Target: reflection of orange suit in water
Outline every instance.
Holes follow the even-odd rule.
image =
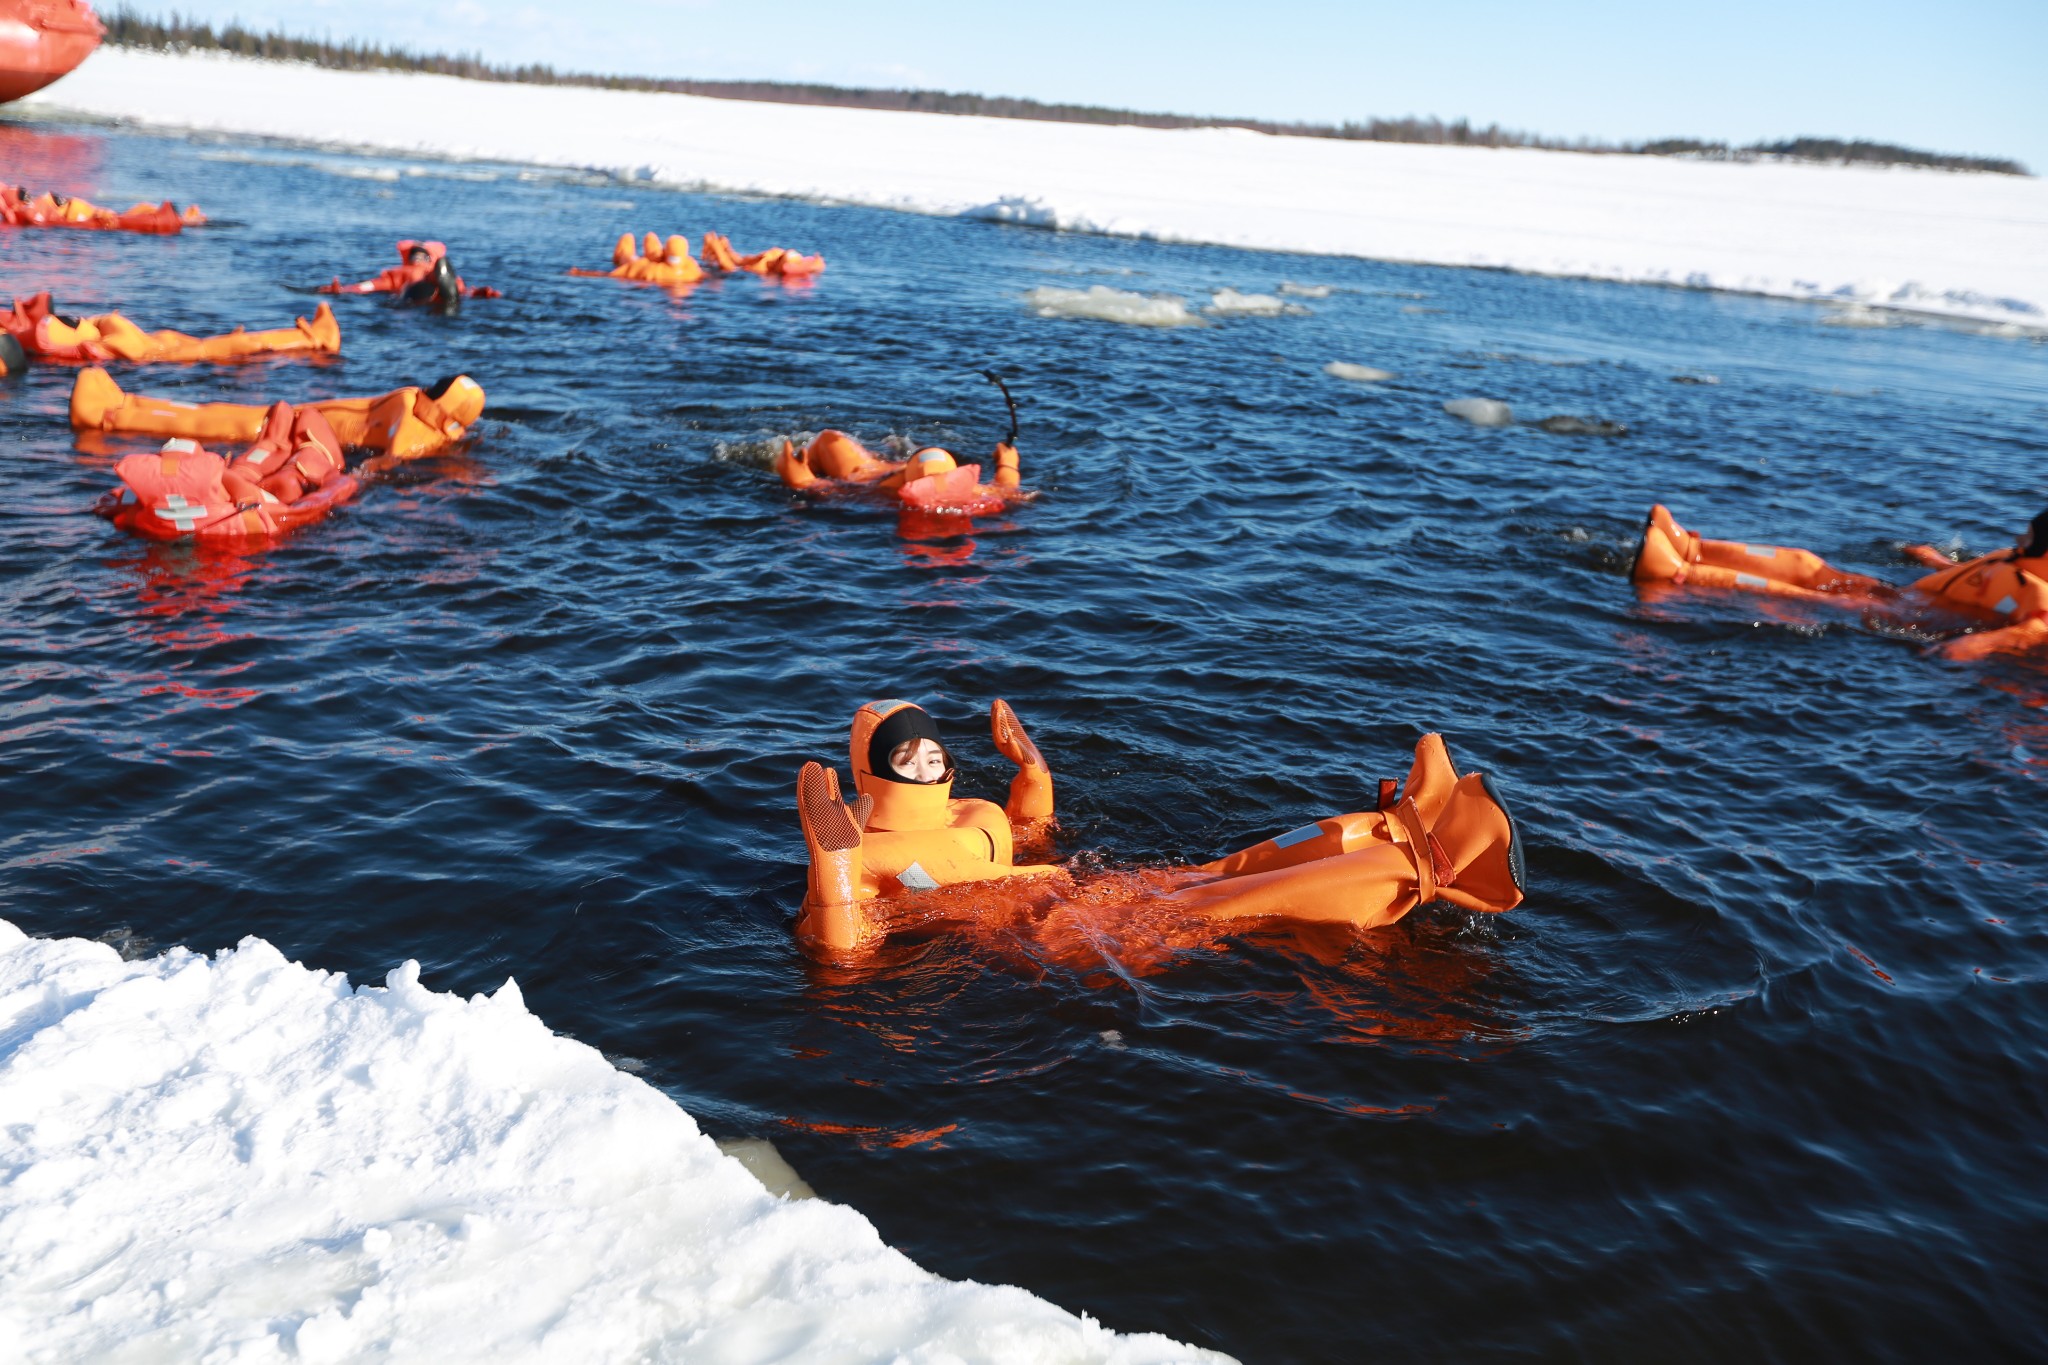
[[[2048,512],[2042,512],[2017,547],[1956,564],[1929,546],[1911,546],[1906,553],[1935,571],[1901,588],[1870,576],[1837,569],[1809,550],[1708,539],[1680,528],[1662,504],[1653,507],[1631,572],[1634,581],[1732,589],[1819,600],[1861,597],[1873,601],[1894,601],[1908,593],[1939,607],[1987,621],[1993,627],[1944,642],[1939,651],[1950,658],[1969,659],[2048,646]]]
[[[1050,770],[1006,703],[993,702],[990,725],[997,749],[1018,766],[1005,805],[951,798],[951,773],[928,785],[895,776],[888,753],[909,738],[937,738],[929,717],[911,703],[891,700],[868,703],[856,713],[849,748],[857,798],[851,807],[842,801],[836,771],[812,762],[799,775],[796,797],[811,866],[798,935],[828,951],[852,950],[880,935],[874,903],[909,892],[1023,877],[1067,880],[1063,868],[1013,862],[1017,828],[1041,825],[1054,815]],[[1365,928],[1391,923],[1419,905],[1439,898],[1476,911],[1507,911],[1522,901],[1522,859],[1512,820],[1484,775],[1457,776],[1439,736],[1420,740],[1407,782],[1396,799],[1392,782],[1381,783],[1381,809],[1327,818],[1192,870],[1201,880],[1161,894],[1164,901],[1196,915],[1216,920],[1263,917],[1346,922]]]

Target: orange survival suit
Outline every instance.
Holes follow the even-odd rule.
[[[17,227],[64,228],[125,231],[154,234],[176,234],[187,226],[200,226],[208,220],[196,205],[181,212],[168,200],[157,206],[139,202],[123,213],[99,207],[82,198],[61,196],[47,192],[30,197],[24,188],[0,186],[0,223]]]
[[[610,271],[598,271],[573,268],[567,273],[575,276],[625,279],[673,287],[695,284],[704,278],[704,271],[692,257],[687,238],[673,234],[665,240],[650,230],[638,245],[631,233],[622,234],[615,243]]]
[[[234,360],[257,355],[296,352],[339,353],[340,330],[331,309],[323,301],[312,319],[299,318],[294,327],[251,332],[239,328],[228,334],[202,338],[170,330],[146,332],[116,311],[69,321],[54,314],[48,290],[26,299],[15,298],[12,309],[0,308],[0,329],[17,339],[28,356],[62,362],[90,363],[117,359],[140,363]]]
[[[1652,507],[1630,576],[1637,582],[1715,587],[1821,600],[1859,597],[1886,602],[1908,592],[1941,607],[1985,622],[1991,627],[1946,641],[1937,650],[1948,658],[1971,659],[2003,652],[2021,652],[2048,645],[2048,510],[2038,516],[2016,547],[1956,564],[1930,546],[1909,546],[1907,556],[1936,570],[1902,588],[1870,576],[1838,569],[1809,550],[1708,539],[1680,528],[1663,504]]]
[[[714,232],[706,232],[703,241],[703,266],[723,272],[749,272],[768,278],[801,278],[815,276],[826,268],[822,255],[809,255],[786,248],[776,247],[742,256],[735,252],[728,238]]]
[[[128,455],[115,468],[123,484],[94,509],[123,529],[156,540],[266,537],[309,523],[356,494],[360,480],[344,471],[342,443],[318,408],[274,403],[255,442],[230,464],[188,439],[172,439],[157,453]]]
[[[447,250],[443,242],[406,239],[396,243],[401,265],[388,268],[370,279],[348,284],[342,283],[337,277],[315,291],[324,294],[366,294],[387,293],[401,295],[411,302],[450,304],[458,298],[502,298],[501,292],[489,286],[473,287],[467,285],[447,261]],[[438,290],[428,288],[428,282],[443,276]],[[413,260],[416,251],[425,253],[424,259]]]
[[[433,454],[464,437],[485,408],[485,391],[466,375],[456,375],[426,389],[411,385],[376,397],[324,400],[305,405],[320,412],[341,442],[404,460]],[[105,370],[96,366],[79,373],[70,400],[70,420],[75,430],[157,435],[191,439],[249,442],[259,440],[271,409],[263,406],[226,403],[197,404],[125,393]]]
[[[985,515],[1032,496],[1020,489],[1020,456],[1011,441],[999,442],[994,452],[996,471],[993,484],[980,484],[981,465],[961,465],[952,454],[939,447],[926,447],[904,461],[891,461],[875,455],[845,432],[827,429],[812,439],[801,453],[786,439],[774,468],[787,487],[796,491],[833,492],[860,489],[894,493],[903,504],[923,510]]]
[[[1005,701],[991,704],[991,730],[997,749],[1018,767],[1006,805],[951,798],[951,769],[938,783],[920,784],[894,776],[887,763],[889,751],[909,738],[938,738],[930,717],[910,702],[888,700],[868,703],[855,714],[849,746],[857,798],[850,807],[842,799],[836,771],[811,761],[799,773],[796,799],[810,865],[798,936],[828,951],[850,951],[880,936],[872,903],[913,891],[1020,876],[1065,878],[1055,865],[1014,863],[1015,828],[1050,821],[1054,811],[1050,770]],[[1417,906],[1438,898],[1479,911],[1507,911],[1522,902],[1523,861],[1512,818],[1483,774],[1458,777],[1439,735],[1423,736],[1405,786],[1381,782],[1379,810],[1330,817],[1193,869],[1208,879],[1164,894],[1164,899],[1208,918],[1274,917],[1347,922],[1366,928],[1392,923]]]

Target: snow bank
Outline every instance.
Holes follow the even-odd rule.
[[[256,938],[212,960],[181,950],[136,963],[93,941],[30,939],[0,920],[0,1357],[33,1363],[101,1360],[878,1361],[1159,1362],[1223,1359],[1155,1336],[1121,1337],[1017,1289],[943,1281],[886,1246],[860,1213],[819,1200],[777,1200],[661,1093],[612,1067],[592,1048],[553,1035],[524,1006],[515,984],[466,1000],[424,989],[410,961],[375,988],[293,964]]]
[[[725,101],[678,95],[484,83],[401,73],[345,73],[226,57],[105,50],[28,102],[170,127],[268,136],[400,153],[596,170],[639,182],[795,197],[1179,241],[1724,289],[1907,309],[2048,328],[2048,181],[2020,177],[1777,163],[1739,163],[1270,137],[1236,129],[1161,130]]]

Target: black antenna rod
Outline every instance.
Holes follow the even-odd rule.
[[[981,374],[996,385],[1002,392],[1008,408],[1010,423],[1005,443],[1014,447],[1019,435],[1017,412],[1017,405],[1002,376],[993,370],[981,370]]]

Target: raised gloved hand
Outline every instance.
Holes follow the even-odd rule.
[[[1018,766],[1019,771],[1012,781],[1005,813],[1013,823],[1049,819],[1054,813],[1052,777],[1045,761],[1008,704],[1000,698],[991,704],[991,732],[996,749]]]

